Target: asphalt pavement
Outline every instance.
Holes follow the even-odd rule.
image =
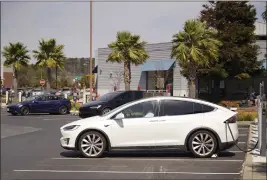
[[[190,153],[176,152],[119,152],[107,153],[103,158],[97,159],[90,159],[82,158],[80,154],[72,151],[68,151],[61,148],[59,140],[60,136],[59,128],[66,123],[79,119],[77,116],[65,115],[40,115],[18,116],[9,116],[3,108],[1,115],[1,180],[38,179],[97,179],[239,179],[245,154],[236,147],[234,147],[227,151],[221,152],[217,158],[197,159],[192,157]],[[248,126],[243,126],[239,128],[240,133],[239,146],[244,149],[246,147],[248,131]]]

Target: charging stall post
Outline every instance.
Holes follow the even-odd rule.
[[[264,95],[264,82],[263,82],[261,83],[260,84],[260,93],[257,100],[258,108],[258,149],[261,157],[262,156],[266,156],[266,139],[267,141],[266,134],[266,124],[267,108],[266,95]]]

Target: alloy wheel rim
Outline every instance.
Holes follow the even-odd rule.
[[[62,107],[61,110],[62,113],[65,113],[66,112],[66,108],[64,107]]]
[[[193,151],[197,154],[201,156],[204,156],[210,154],[214,149],[214,141],[213,139],[209,134],[205,133],[201,133],[197,134],[193,139],[192,144]]]
[[[104,143],[103,142],[101,138],[101,137],[96,134],[92,133],[94,134],[89,134],[84,137],[81,142],[81,148],[82,150],[86,155],[91,157],[96,156],[100,154],[102,152]]]
[[[109,112],[111,110],[107,109],[104,109],[103,114],[105,114]]]
[[[29,112],[28,108],[23,108],[23,112],[26,116]]]

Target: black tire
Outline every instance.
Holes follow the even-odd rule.
[[[212,156],[213,154],[217,152],[218,147],[218,143],[216,138],[213,133],[210,132],[205,130],[199,130],[192,134],[189,139],[188,144],[189,149],[194,156],[198,158],[208,158]],[[199,144],[201,145],[196,144],[199,138],[201,140],[201,133],[203,138],[203,141],[207,142],[203,144],[206,146],[202,145],[201,141],[198,141],[200,142]],[[204,140],[207,135],[208,139]],[[204,154],[204,150],[208,152]],[[199,153],[198,154],[199,149],[201,149]],[[211,149],[208,149],[209,148]]]
[[[103,115],[112,110],[109,108],[105,108],[101,111],[101,115]]]
[[[16,113],[11,113],[12,116],[16,116],[18,114]]]
[[[79,150],[82,155],[87,158],[98,158],[102,157],[104,152],[105,152],[107,146],[107,142],[105,138],[101,133],[94,131],[90,131],[83,133],[79,140],[78,147]],[[87,136],[91,136],[92,138],[93,134],[101,139],[102,144],[103,142],[102,149],[97,154],[89,156],[91,155],[89,155],[90,147],[87,151],[88,153],[83,152],[87,149],[83,150],[82,147],[84,138],[87,138]],[[97,137],[95,140],[98,139]]]
[[[25,116],[29,114],[30,113],[30,109],[28,107],[24,106],[23,105],[20,109],[20,114],[23,116]]]
[[[68,113],[68,108],[67,107],[63,105],[64,106],[60,106],[59,109],[59,114],[64,115]]]

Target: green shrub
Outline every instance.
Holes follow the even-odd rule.
[[[77,103],[73,102],[71,104],[71,110],[79,110],[79,109],[81,105],[80,104],[76,102]]]
[[[239,112],[238,115],[238,121],[254,121],[257,117],[257,112]]]

